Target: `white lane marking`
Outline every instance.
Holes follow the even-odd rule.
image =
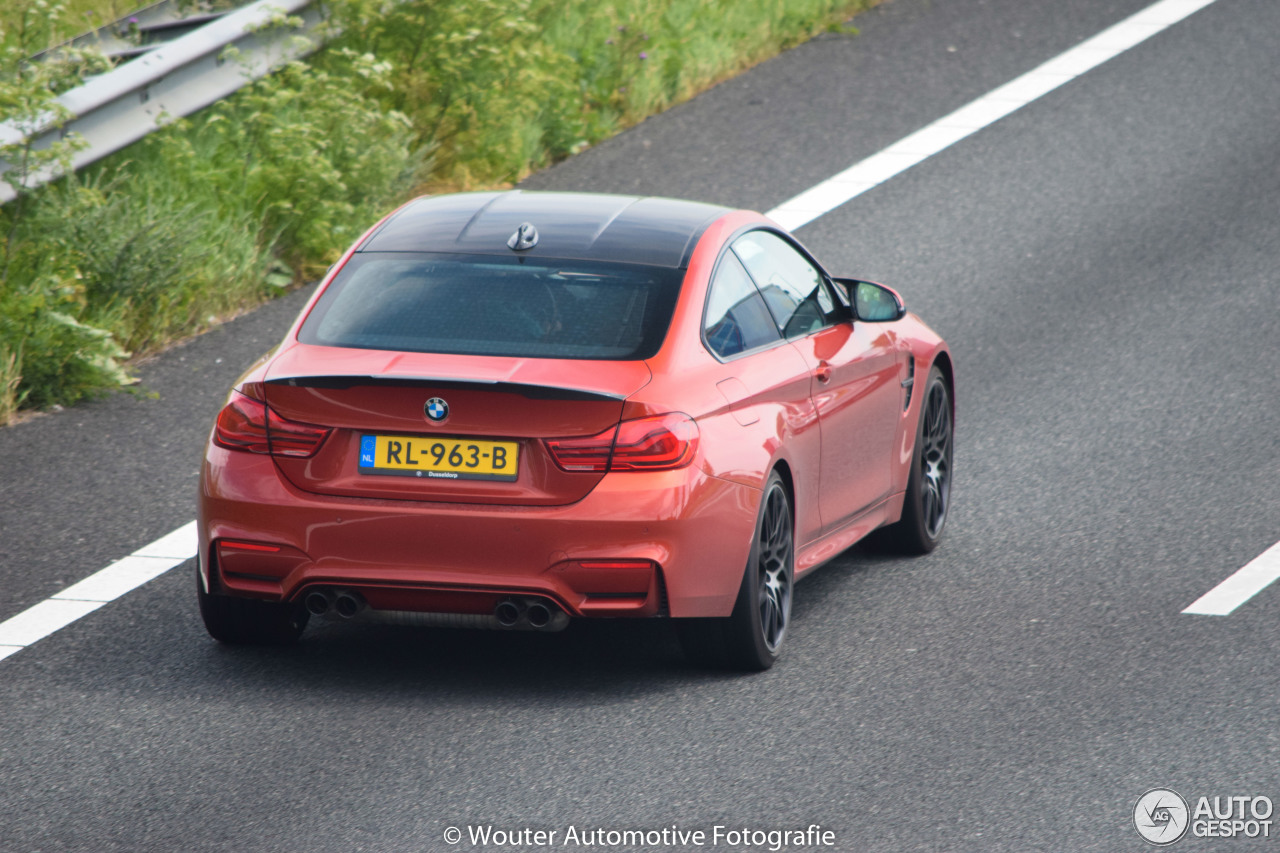
[[[1208,6],[1216,0],[1161,0],[1062,54],[864,160],[788,200],[765,214],[790,230],[797,229],[993,123]]]
[[[105,602],[95,601],[65,601],[46,599],[0,624],[0,644],[25,647],[66,626],[102,606]]]
[[[193,520],[137,551],[131,556],[140,557],[163,558],[176,559],[180,562],[195,556],[197,549],[197,538],[196,522]]]
[[[1066,52],[769,211],[766,215],[789,229],[797,229],[933,155],[1211,4],[1214,0],[1162,0]],[[0,661],[196,555],[194,520],[84,580],[0,624]]]
[[[1228,615],[1280,577],[1280,543],[1277,543],[1187,607],[1181,613],[1197,615]]]
[[[52,600],[70,600],[108,602],[120,597],[183,562],[187,558],[167,558],[143,557],[135,554],[116,562],[53,596]]]
[[[197,551],[196,522],[192,521],[139,550],[1,623],[0,628],[0,661],[133,590],[194,556]]]

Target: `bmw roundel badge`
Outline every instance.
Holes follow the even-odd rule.
[[[425,404],[424,410],[427,418],[434,422],[440,422],[445,420],[449,414],[449,407],[446,401],[441,398],[433,397]]]

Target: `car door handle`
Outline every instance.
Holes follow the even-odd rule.
[[[830,381],[832,372],[829,364],[825,362],[820,362],[819,365],[814,372],[814,375],[820,383],[826,383]]]

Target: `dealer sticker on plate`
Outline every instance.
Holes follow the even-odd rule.
[[[361,441],[359,469],[362,474],[392,475],[451,480],[466,479],[513,481],[517,479],[519,443],[515,442],[492,441],[458,438],[384,435],[363,435]]]

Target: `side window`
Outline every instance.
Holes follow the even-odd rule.
[[[819,271],[791,245],[781,238],[769,232],[755,231],[744,235],[734,242],[732,247],[758,286],[775,321],[779,332],[789,338],[800,337],[837,321],[838,317],[836,304]]]
[[[761,295],[733,253],[729,252],[723,256],[709,289],[704,330],[706,341],[711,350],[723,358],[779,340],[779,333]]]

